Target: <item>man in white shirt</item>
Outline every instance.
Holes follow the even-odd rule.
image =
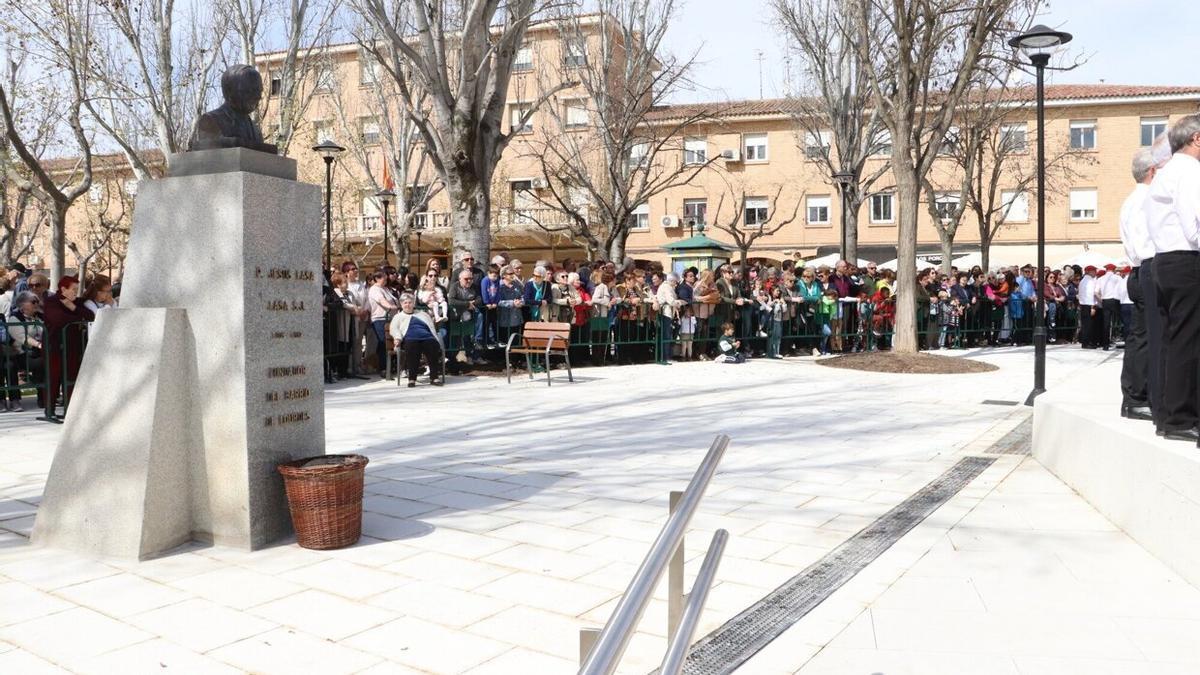
[[[1124,285],[1124,280],[1116,272],[1116,264],[1110,263],[1104,267],[1103,275],[1099,277],[1097,292],[1100,302],[1097,335],[1098,344],[1106,351],[1111,350],[1113,321],[1120,315],[1120,286]]]
[[[1131,166],[1136,185],[1123,204],[1120,213],[1119,229],[1126,255],[1132,265],[1125,274],[1125,284],[1121,299],[1122,320],[1125,338],[1121,381],[1122,398],[1121,415],[1128,419],[1153,420],[1150,389],[1149,346],[1147,338],[1147,304],[1141,289],[1140,276],[1142,269],[1150,269],[1155,250],[1146,225],[1144,202],[1157,168],[1151,148],[1144,148],[1136,152]]]
[[[1154,175],[1145,204],[1147,226],[1156,251],[1153,265],[1160,310],[1165,312],[1164,349],[1163,411],[1158,420],[1160,432],[1169,439],[1200,441],[1197,429],[1197,347],[1200,343],[1200,115],[1191,115],[1178,120],[1168,133],[1173,157]]]
[[[1088,265],[1083,270],[1084,274],[1078,284],[1079,326],[1079,341],[1083,349],[1092,349],[1097,347],[1094,338],[1094,331],[1096,307],[1096,270],[1094,266]]]

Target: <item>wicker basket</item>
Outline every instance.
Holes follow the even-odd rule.
[[[284,479],[288,503],[298,543],[301,547],[321,550],[347,547],[357,542],[361,535],[364,471],[369,459],[360,455],[328,455],[298,460],[277,465]]]

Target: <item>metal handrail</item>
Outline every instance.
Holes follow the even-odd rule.
[[[728,436],[719,434],[691,479],[676,510],[668,519],[617,605],[579,671],[579,675],[610,675],[614,673],[640,619],[666,569],[670,559],[683,540],[687,528],[730,441]]]
[[[728,531],[719,528],[714,534],[707,553],[692,587],[681,621],[670,642],[659,671],[659,675],[680,675],[693,637],[696,630],[728,539]]]

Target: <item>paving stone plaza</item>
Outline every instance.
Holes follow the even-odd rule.
[[[686,588],[690,586],[713,530],[723,527],[731,535],[697,634],[742,664],[738,673],[1122,673],[1194,673],[1200,670],[1200,592],[1137,544],[1028,455],[1030,409],[1016,404],[1029,390],[1032,355],[1028,347],[966,353],[1000,367],[998,372],[962,375],[887,375],[826,368],[807,358],[733,366],[705,363],[598,368],[577,372],[576,383],[453,377],[445,388],[398,389],[393,382],[339,384],[326,392],[327,451],[368,455],[363,539],[352,549],[309,551],[288,542],[252,553],[194,544],[142,563],[92,559],[30,544],[28,539],[61,427],[12,414],[0,421],[0,673],[572,673],[579,667],[579,629],[603,626],[666,518],[668,492],[683,489],[715,434],[733,438],[688,532]],[[970,457],[977,471],[838,588],[803,587],[818,601],[794,624],[761,627],[779,636],[752,653],[720,629],[922,490]],[[647,673],[658,667],[667,642],[667,596],[661,587],[639,624],[619,672]],[[1107,370],[1115,388],[1120,353],[1050,348],[1049,387]]]

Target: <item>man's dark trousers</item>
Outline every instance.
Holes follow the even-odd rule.
[[[1161,428],[1166,431],[1184,431],[1194,428],[1197,423],[1197,346],[1200,342],[1200,253],[1193,251],[1175,251],[1156,254],[1154,261],[1154,272],[1159,301],[1165,310],[1164,339],[1165,364],[1163,386],[1163,410]]]
[[[1126,329],[1125,347],[1121,377],[1122,403],[1124,407],[1140,407],[1149,405],[1149,397],[1147,385],[1149,362],[1149,346],[1147,340],[1145,309],[1142,287],[1139,280],[1139,268],[1134,268],[1127,280],[1127,290],[1132,303],[1131,319]]]
[[[1145,322],[1148,366],[1147,375],[1147,389],[1149,402],[1156,424],[1160,424],[1163,407],[1162,394],[1162,385],[1165,375],[1165,365],[1163,347],[1164,313],[1158,299],[1158,292],[1155,281],[1155,258],[1150,258],[1142,261],[1138,269],[1139,274],[1138,283],[1140,287],[1145,309],[1143,316]]]

